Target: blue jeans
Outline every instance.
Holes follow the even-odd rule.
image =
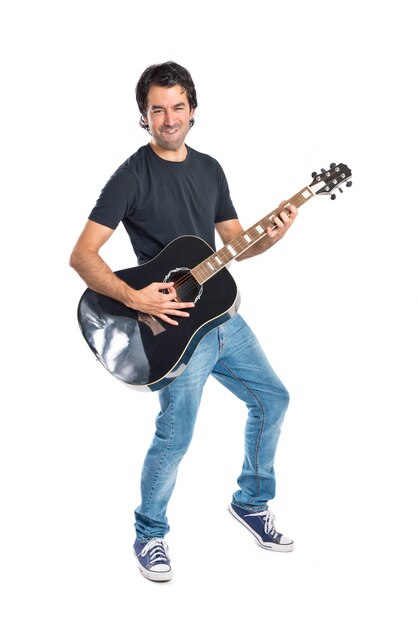
[[[166,515],[167,506],[175,485],[179,465],[190,444],[203,388],[208,377],[212,375],[246,404],[249,413],[245,429],[245,451],[243,467],[237,482],[240,489],[233,494],[232,502],[247,510],[260,511],[267,508],[267,502],[275,496],[276,481],[273,465],[282,423],[289,401],[288,393],[270,365],[255,336],[238,313],[226,323],[212,330],[201,340],[186,368],[174,382],[159,392],[161,410],[156,419],[156,432],[144,462],[141,481],[141,504],[135,511],[135,527],[138,539],[142,541],[155,537],[163,537],[168,533],[169,527]]]

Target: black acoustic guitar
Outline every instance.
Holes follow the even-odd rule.
[[[170,325],[153,316],[130,308],[115,300],[87,288],[81,297],[78,308],[78,320],[83,336],[96,357],[113,376],[125,383],[141,390],[159,390],[173,382],[186,367],[198,343],[212,329],[228,320],[237,312],[239,305],[239,293],[234,280],[226,268],[228,264],[265,236],[269,226],[275,227],[273,220],[284,208],[270,213],[216,252],[203,240],[195,236],[182,236],[171,242],[153,259],[143,265],[117,271],[116,275],[135,289],[141,289],[153,282],[174,282],[178,300],[196,303],[188,318],[179,318],[178,326]],[[312,197],[319,195],[329,195],[335,200],[334,190],[346,182],[350,186],[351,170],[344,164],[331,164],[330,169],[312,174],[313,181],[292,197],[288,203],[299,207]]]

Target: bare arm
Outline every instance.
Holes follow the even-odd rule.
[[[236,260],[243,260],[255,256],[264,252],[270,248],[282,238],[293,223],[298,213],[297,209],[292,205],[288,204],[288,201],[284,201],[279,205],[284,208],[286,205],[286,209],[280,213],[280,218],[275,217],[274,221],[277,227],[268,228],[266,237],[263,237],[260,241],[253,245],[240,255]],[[216,223],[216,229],[225,245],[244,231],[238,219]],[[290,215],[286,212],[289,211]]]
[[[99,254],[100,249],[112,235],[114,230],[89,220],[81,234],[72,252],[70,259],[70,264],[87,284],[89,288],[102,294],[120,301],[128,307],[156,316],[170,324],[177,325],[177,321],[173,320],[169,315],[186,317],[190,314],[180,309],[193,307],[193,303],[175,302],[176,292],[172,283],[153,283],[140,290],[135,290],[115,275]],[[168,290],[168,293],[162,293],[162,290]]]

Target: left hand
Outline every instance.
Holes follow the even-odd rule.
[[[273,221],[276,225],[276,227],[271,227],[267,228],[267,235],[272,239],[271,244],[275,243],[281,239],[293,223],[296,218],[298,214],[297,208],[293,205],[288,203],[288,201],[284,201],[280,203],[279,207],[284,209],[279,213],[279,217],[275,217]]]

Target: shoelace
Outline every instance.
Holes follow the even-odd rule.
[[[141,552],[141,556],[145,557],[149,552],[150,565],[154,565],[158,562],[169,563],[170,559],[168,552],[168,547],[165,541],[159,538],[156,538],[149,541],[145,546]]]
[[[275,528],[274,523],[275,519],[275,515],[269,510],[264,511],[248,514],[248,516],[258,516],[263,518],[264,524],[264,532],[271,535],[275,540],[280,534]]]

